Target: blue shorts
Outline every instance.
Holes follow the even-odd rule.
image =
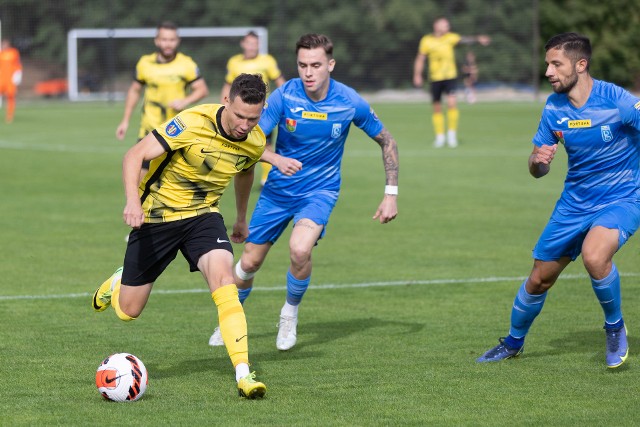
[[[321,232],[320,239],[324,236],[330,215],[338,198],[334,193],[317,193],[311,196],[290,201],[284,203],[265,196],[263,192],[259,198],[252,216],[249,227],[249,235],[246,241],[255,244],[275,243],[292,219],[294,223],[304,218],[309,219],[317,224],[325,226]]]
[[[573,262],[580,254],[583,242],[588,232],[596,226],[619,230],[619,238],[618,249],[623,246],[640,226],[640,206],[638,202],[625,200],[614,203],[593,214],[560,214],[556,208],[533,250],[533,258],[543,261],[553,261],[565,257],[570,257]]]

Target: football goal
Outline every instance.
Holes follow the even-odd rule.
[[[67,66],[68,94],[70,101],[95,100],[119,100],[124,98],[127,89],[133,78],[136,64],[140,56],[156,51],[153,41],[157,28],[117,28],[115,29],[74,29],[69,32],[67,38],[68,61]],[[239,43],[241,38],[252,30],[259,36],[260,46],[260,53],[268,53],[268,30],[263,27],[193,27],[178,29],[181,38],[180,51],[192,57],[200,67],[201,72],[212,88],[223,82],[227,58],[234,54],[240,53]]]

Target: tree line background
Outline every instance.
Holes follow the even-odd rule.
[[[544,77],[543,45],[548,38],[559,32],[576,31],[591,37],[594,49],[591,71],[595,77],[611,81],[635,90],[640,90],[640,55],[636,52],[640,39],[640,0],[610,0],[606,2],[585,0],[395,0],[318,0],[312,3],[293,0],[216,1],[190,0],[173,1],[151,0],[58,0],[54,2],[35,0],[0,0],[0,20],[2,24],[2,36],[12,39],[21,52],[25,63],[32,64],[40,79],[66,76],[66,40],[68,31],[75,28],[154,28],[160,21],[171,20],[181,27],[263,26],[269,30],[269,51],[277,58],[286,78],[297,77],[294,48],[298,36],[308,32],[326,33],[334,40],[337,65],[333,77],[361,90],[374,90],[410,87],[413,62],[420,37],[431,31],[433,19],[443,15],[450,19],[453,31],[466,35],[487,34],[493,38],[490,47],[474,45],[457,48],[458,64],[468,48],[476,53],[480,71],[480,84],[503,84],[534,88]],[[97,88],[111,79],[129,83],[137,58],[154,50],[152,40],[112,42],[94,41],[80,45],[79,60]],[[184,40],[182,50],[195,59],[213,90],[222,84],[227,57],[239,52],[238,39]]]

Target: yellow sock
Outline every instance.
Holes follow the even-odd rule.
[[[231,360],[234,367],[241,363],[248,363],[248,342],[246,318],[241,304],[239,300],[237,288],[235,284],[231,284],[220,287],[212,293],[212,298],[217,307],[218,311],[219,325],[221,334]]]
[[[124,321],[131,321],[137,319],[128,315],[121,310],[119,303],[119,296],[121,288],[121,282],[122,281],[118,280],[112,292],[111,300],[111,304],[115,311],[117,316]]]
[[[445,127],[444,114],[442,113],[433,113],[432,118],[434,129],[435,134],[438,135],[444,135],[445,131]]]
[[[459,111],[456,107],[455,109],[449,109],[447,110],[447,114],[448,130],[453,131],[457,131],[458,124],[459,118]]]
[[[263,163],[265,162],[261,163],[262,173],[261,178],[261,182],[263,185],[266,181],[269,173],[272,167],[272,165],[268,163]]]

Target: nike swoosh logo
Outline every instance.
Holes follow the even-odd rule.
[[[563,119],[557,121],[557,124],[563,124],[564,122],[569,120],[569,118],[565,117],[561,118]]]
[[[296,113],[304,110],[304,108],[302,107],[298,107],[294,108],[290,108],[290,110],[292,113]]]
[[[205,151],[203,147],[201,150],[201,153],[206,154],[214,153],[216,151],[214,150],[210,151],[206,150]]]
[[[238,342],[244,338],[248,336],[246,335],[245,335],[241,337],[236,339],[235,341]]]
[[[230,242],[227,240],[222,240],[219,238],[217,238],[217,243],[221,243]]]
[[[105,380],[107,383],[111,383],[114,382],[121,377],[125,375],[120,375],[114,378],[112,378],[106,377]]]

